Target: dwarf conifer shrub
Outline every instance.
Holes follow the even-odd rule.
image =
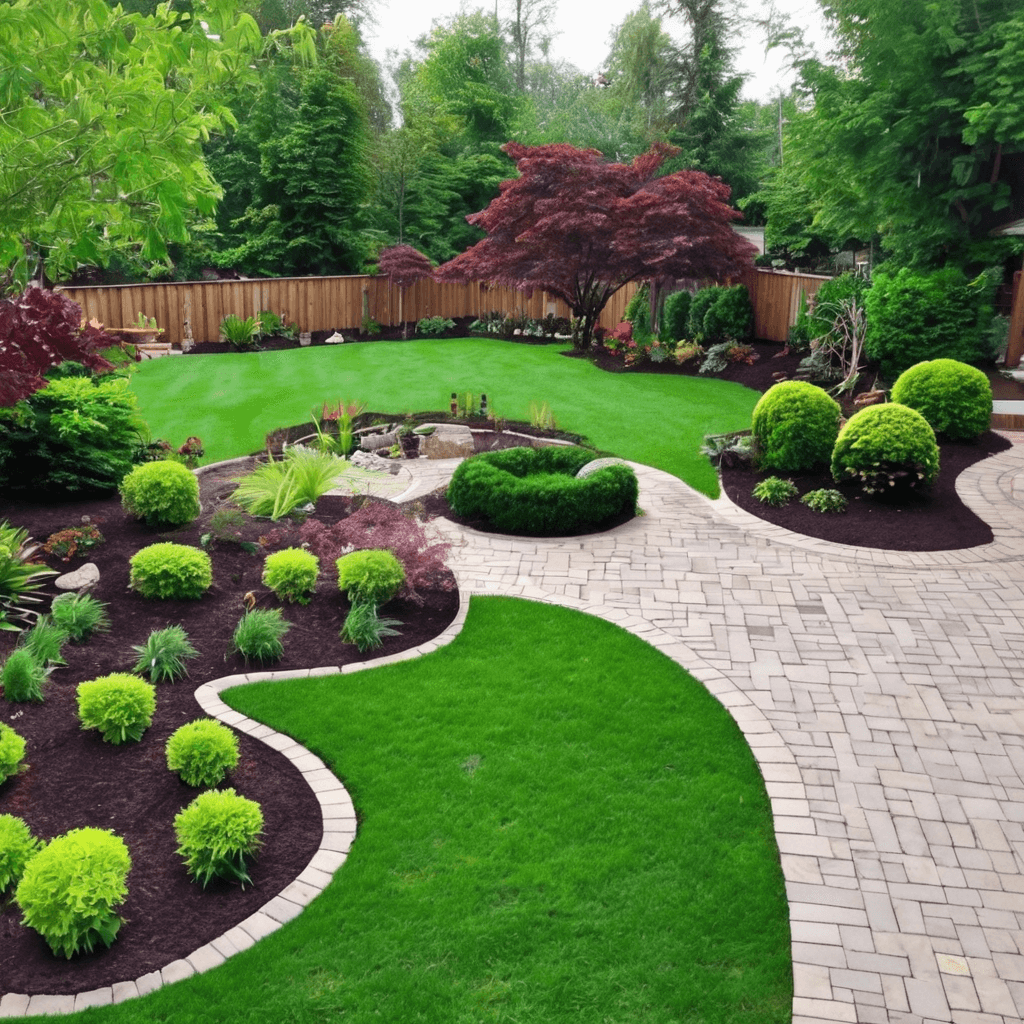
[[[256,609],[245,613],[237,625],[233,635],[233,647],[245,660],[265,663],[279,660],[283,653],[282,639],[290,628],[290,623],[284,619],[280,609]]]
[[[753,332],[753,313],[748,290],[744,285],[741,284],[719,289],[715,300],[705,312],[703,322],[703,336],[710,340],[729,340],[742,342],[750,338]]]
[[[806,382],[786,381],[774,385],[758,401],[752,413],[752,434],[758,446],[760,468],[788,472],[796,472],[828,463],[839,431],[841,408],[824,390]]]
[[[198,599],[212,585],[212,563],[209,555],[200,549],[168,542],[162,542],[145,547],[136,553],[130,561],[130,587],[146,598],[179,600]]]
[[[109,628],[109,620],[105,610],[106,606],[90,594],[64,593],[55,598],[52,602],[50,616],[54,624],[76,642],[86,642],[95,632],[106,632]]]
[[[711,286],[700,289],[690,300],[686,335],[689,339],[701,341],[705,339],[704,325],[705,317],[708,311],[717,301],[724,289],[719,286]]]
[[[216,877],[244,885],[251,882],[247,868],[247,861],[258,849],[263,826],[262,811],[258,803],[241,796],[231,788],[224,790],[210,790],[202,793],[175,817],[174,824],[179,854],[183,859],[190,875],[204,887]]]
[[[46,678],[46,670],[27,648],[18,648],[11,652],[0,671],[0,679],[5,699],[12,702],[43,702],[42,686]]]
[[[195,475],[181,463],[170,461],[156,461],[139,465],[124,477],[120,486],[123,507],[131,514],[151,526],[179,526],[190,522],[198,517],[200,510],[198,481]]]
[[[90,952],[100,943],[109,948],[123,922],[113,911],[127,896],[126,878],[131,867],[131,859],[124,841],[110,831],[93,828],[79,828],[53,840],[29,860],[16,890],[15,899],[23,914],[23,922],[41,935],[55,954],[70,958],[81,949]]]
[[[235,733],[227,726],[212,719],[201,719],[180,726],[168,739],[165,749],[167,765],[170,770],[177,772],[182,781],[192,787],[210,787],[218,785],[229,771],[236,767],[239,759],[238,739]]]
[[[939,451],[932,428],[921,414],[903,405],[891,403],[866,407],[851,417],[838,436],[831,460],[831,472],[837,483],[856,478],[868,494],[892,493],[933,483],[939,469]]]
[[[23,770],[23,763],[25,755],[26,746],[24,738],[6,723],[0,722],[0,783]]]
[[[920,412],[935,432],[953,439],[973,439],[989,429],[992,412],[992,390],[987,375],[979,369],[953,359],[936,359],[916,364],[903,372],[892,387],[891,400]]]
[[[677,342],[687,338],[687,325],[692,297],[690,292],[684,290],[672,293],[665,299],[660,320],[660,336],[663,342]]]
[[[151,723],[156,704],[155,687],[137,676],[123,673],[116,673],[81,683],[77,689],[78,712],[82,728],[99,730],[104,741],[115,744],[139,740]]]
[[[382,604],[394,597],[404,582],[404,572],[401,564],[392,552],[383,550],[353,551],[337,560],[338,584],[340,590],[347,593],[349,601],[355,604]]]
[[[271,589],[279,600],[299,603],[304,605],[309,603],[310,595],[315,588],[319,570],[319,559],[308,551],[298,548],[290,548],[268,555],[265,560],[262,582]]]
[[[186,631],[179,625],[173,625],[163,629],[152,631],[143,645],[133,645],[132,649],[140,656],[131,671],[136,674],[148,676],[151,682],[174,682],[182,676],[188,674],[185,661],[197,656],[198,652],[189,640]]]
[[[12,885],[16,885],[21,878],[28,862],[40,848],[42,844],[32,834],[26,822],[22,819],[9,814],[0,814],[0,897]]]

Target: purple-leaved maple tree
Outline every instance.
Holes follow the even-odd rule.
[[[728,205],[730,186],[700,171],[686,170],[658,177],[661,164],[679,150],[659,142],[627,165],[607,161],[599,151],[558,144],[530,147],[510,141],[501,148],[516,164],[520,177],[502,182],[499,196],[484,210],[466,218],[488,236],[434,272],[436,281],[485,281],[526,291],[543,290],[564,300],[582,325],[573,342],[580,350],[588,348],[599,316],[612,294],[630,281],[705,278],[723,281],[749,266],[757,249],[730,227],[742,214]]]
[[[432,277],[433,269],[428,257],[410,245],[401,244],[382,249],[378,258],[378,272],[388,277],[391,284],[400,287],[400,304],[399,315],[403,330],[403,339],[407,338],[407,326],[403,314],[404,296],[406,289],[420,280]]]

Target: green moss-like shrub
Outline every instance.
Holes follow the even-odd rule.
[[[457,514],[471,518],[483,518],[499,530],[529,536],[564,536],[592,531],[613,518],[635,510],[638,496],[638,483],[633,469],[621,464],[608,465],[581,479],[576,476],[579,470],[594,458],[593,453],[578,447],[544,447],[540,448],[517,448],[481,454],[466,460],[457,467],[447,490],[448,501]]]
[[[12,702],[43,702],[42,686],[46,678],[46,671],[28,648],[18,648],[11,652],[0,671],[0,681],[5,699]]]
[[[796,472],[828,463],[839,431],[841,407],[822,389],[803,381],[786,381],[774,385],[758,401],[752,413],[752,434],[758,446],[758,464],[763,469]]]
[[[79,718],[83,729],[99,729],[104,741],[115,744],[139,740],[151,723],[156,704],[155,687],[139,677],[124,673],[116,673],[78,684],[77,693]]]
[[[165,749],[167,765],[170,770],[177,772],[182,781],[192,787],[210,787],[218,785],[229,771],[236,767],[239,759],[238,738],[229,727],[212,719],[201,719],[180,726],[168,739]]]
[[[10,886],[19,882],[29,861],[38,851],[42,844],[32,834],[26,822],[22,819],[9,814],[0,814],[0,895],[3,895]]]
[[[23,763],[25,755],[26,746],[24,738],[6,723],[0,722],[0,784],[24,769]]]
[[[315,588],[319,570],[319,559],[310,552],[300,548],[289,548],[269,555],[265,558],[262,580],[264,585],[271,589],[279,600],[299,603],[304,605],[309,603],[310,595]]]
[[[891,394],[892,401],[902,404],[921,413],[937,433],[953,439],[974,439],[989,429],[992,412],[992,390],[987,375],[979,369],[952,359],[936,359],[919,363],[903,372],[894,384]]]
[[[921,414],[903,405],[891,403],[867,407],[855,414],[841,430],[834,449],[831,464],[831,472],[837,483],[852,479],[859,480],[864,491],[869,494],[890,493],[933,483],[939,468],[939,451],[932,428]]]
[[[234,789],[210,790],[201,794],[174,818],[174,828],[178,843],[178,852],[184,860],[189,874],[205,888],[209,881],[216,877],[245,884],[250,882],[246,861],[258,849],[263,826],[262,812],[259,804],[236,794]]]
[[[405,580],[404,570],[399,560],[390,550],[361,550],[346,554],[336,561],[339,589],[347,594],[349,601],[355,604],[383,604],[395,596]]]
[[[152,526],[179,526],[193,521],[200,514],[199,485],[196,476],[181,463],[169,461],[157,461],[139,465],[124,477],[120,486],[123,507],[131,514]]]
[[[62,955],[69,959],[80,950],[91,952],[100,942],[109,948],[123,922],[114,912],[128,894],[126,880],[132,861],[124,841],[110,831],[93,828],[79,828],[55,839],[29,860],[16,891],[15,899],[23,914],[23,923],[38,932],[56,955]]]
[[[212,563],[209,555],[198,548],[166,542],[145,546],[130,559],[130,587],[146,598],[179,600],[188,599],[198,599],[212,585]]]

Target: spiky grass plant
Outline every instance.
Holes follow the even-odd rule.
[[[245,613],[237,625],[233,635],[233,647],[236,652],[241,654],[246,661],[265,663],[278,660],[283,655],[283,646],[282,639],[290,627],[290,623],[284,619],[280,609],[256,609]]]
[[[186,631],[179,625],[173,625],[151,632],[143,645],[133,645],[132,649],[140,656],[131,671],[136,674],[148,676],[151,682],[174,682],[189,673],[185,661],[198,656],[198,652],[189,640]]]
[[[74,642],[86,642],[95,632],[103,632],[109,629],[109,620],[103,603],[88,594],[64,593],[53,600],[51,607],[51,618],[54,624],[66,632]]]

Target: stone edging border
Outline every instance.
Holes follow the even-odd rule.
[[[406,661],[432,652],[452,642],[463,628],[469,607],[469,593],[460,590],[459,608],[453,621],[436,638],[415,648],[365,662],[339,666],[277,672],[257,672],[223,677],[198,686],[194,693],[204,712],[281,752],[298,769],[320,803],[324,826],[320,847],[304,870],[279,894],[227,932],[184,957],[139,978],[80,993],[60,995],[4,993],[0,999],[0,1018],[73,1013],[92,1007],[120,1003],[216,967],[292,920],[325,889],[345,860],[356,834],[355,809],[345,787],[317,756],[291,738],[238,713],[222,701],[219,694],[227,688],[256,682],[293,680],[339,674],[344,675]]]

